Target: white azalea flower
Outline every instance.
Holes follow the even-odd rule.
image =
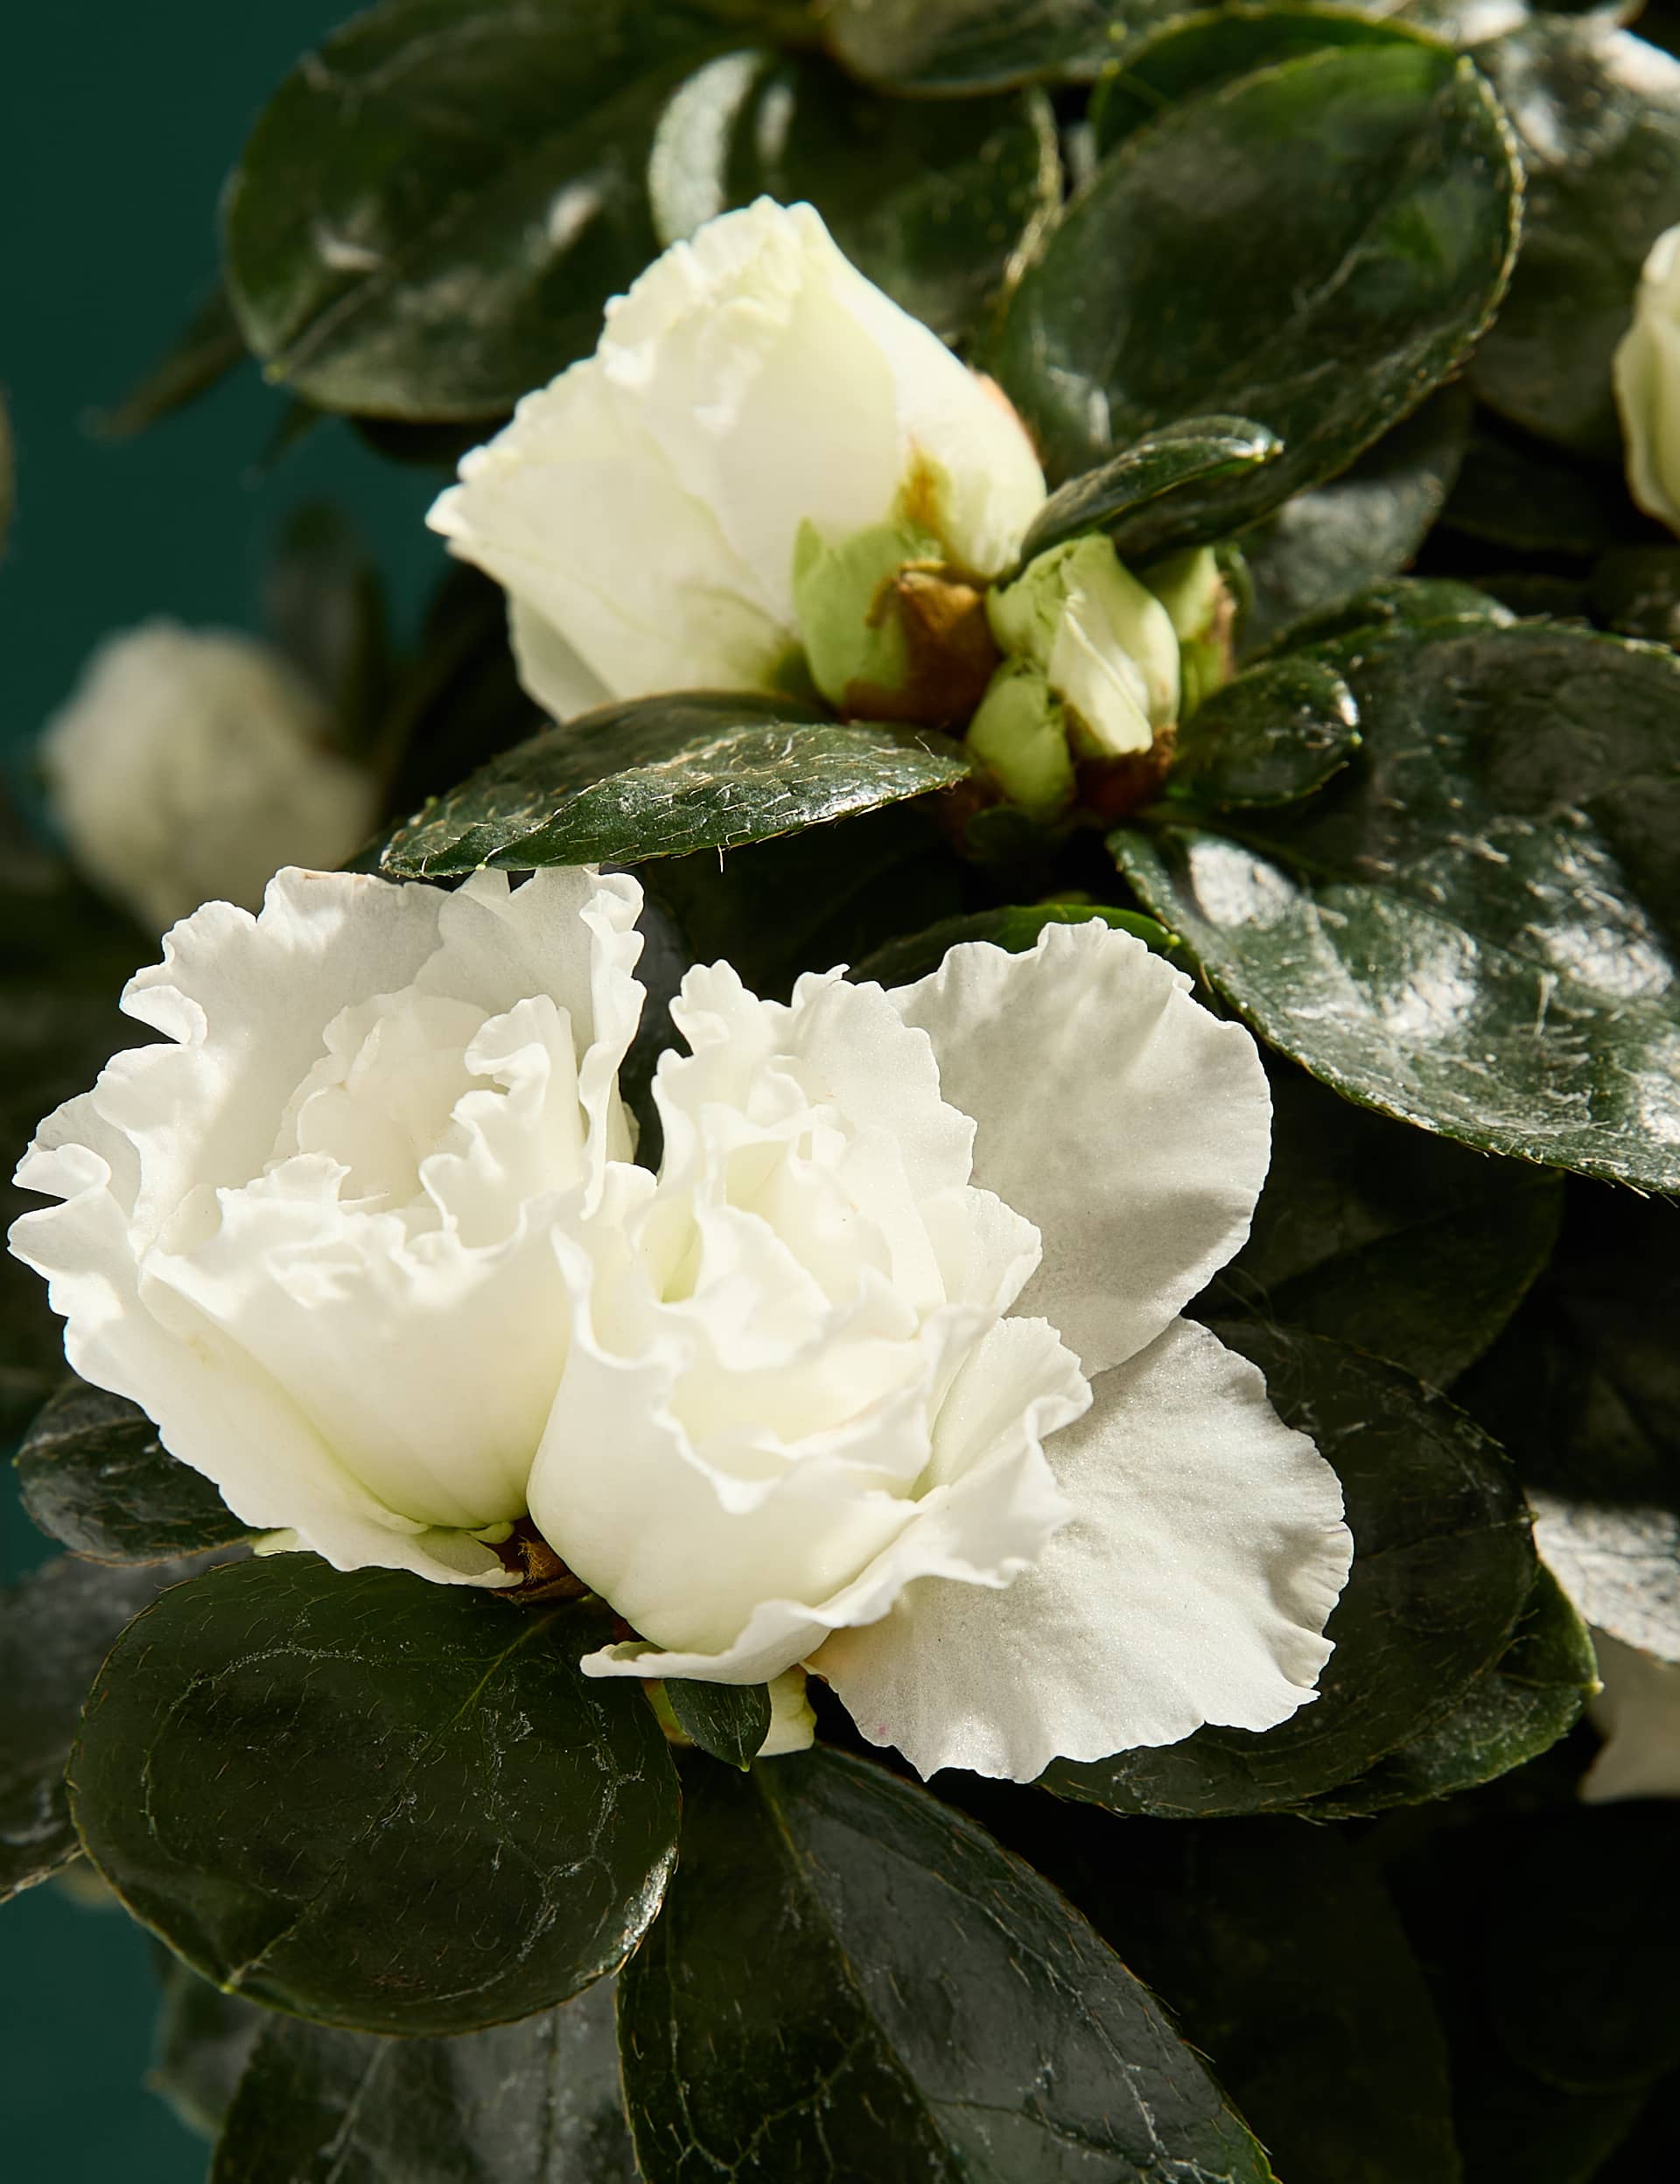
[[[136,975],[122,1005],[168,1041],[125,1052],[40,1127],[18,1180],[64,1201],[16,1222],[10,1248],[49,1278],[70,1362],[84,1377],[142,1404],[170,1452],[214,1480],[232,1510],[255,1529],[284,1529],[340,1567],[406,1567],[440,1581],[507,1582],[492,1549],[471,1536],[523,1515],[528,1469],[564,1364],[567,1304],[550,1236],[601,1189],[607,1164],[631,1151],[616,1075],[639,1017],[637,889],[626,879],[550,870],[514,892],[502,874],[481,872],[456,893],[363,876],[285,872],[271,883],[261,916],[208,904],[165,936],[163,962]]]
[[[44,729],[38,753],[52,809],[75,859],[94,882],[158,931],[209,900],[225,899],[254,909],[269,878],[284,864],[339,864],[357,850],[373,822],[376,794],[371,776],[328,749],[326,705],[273,648],[235,633],[191,630],[161,619],[107,639],[91,656],[74,693]]]
[[[1680,226],[1661,234],[1647,256],[1634,299],[1633,321],[1614,355],[1613,379],[1622,425],[1627,472],[1633,498],[1646,513],[1680,533]]]
[[[666,1148],[658,1176],[634,1166],[614,1079],[639,1010],[632,881],[549,871],[515,892],[483,872],[456,894],[340,876],[284,874],[257,921],[216,906],[178,928],[127,1004],[178,1043],[122,1056],[44,1127],[21,1180],[65,1200],[17,1224],[13,1249],[51,1276],[77,1368],[145,1405],[172,1450],[211,1475],[248,1522],[289,1529],[341,1566],[396,1563],[438,1578],[497,1583],[502,1572],[477,1534],[529,1513],[555,1550],[641,1635],[590,1660],[593,1673],[780,1684],[776,1747],[808,1735],[795,1671],[826,1676],[870,1739],[898,1745],[925,1774],[948,1765],[1030,1780],[1049,1761],[1180,1740],[1205,1720],[1264,1730],[1311,1698],[1351,1551],[1334,1474],[1269,1407],[1260,1374],[1179,1312],[1242,1239],[1268,1159],[1269,1096],[1250,1035],[1200,1009],[1181,975],[1106,926],[1052,927],[1027,956],[964,945],[932,977],[898,991],[809,976],[788,1006],[756,1000],[725,964],[691,971],[674,1012],[690,1052],[663,1056],[654,1083]]]
[[[527,690],[559,719],[607,700],[698,686],[771,692],[802,684],[802,635],[794,602],[794,553],[801,534],[836,547],[881,525],[903,525],[972,578],[988,578],[1008,570],[1046,491],[1030,439],[1007,402],[849,263],[811,206],[760,200],[671,247],[612,304],[598,351],[521,402],[511,424],[468,457],[429,518],[457,554],[483,568],[508,591],[514,645]]]

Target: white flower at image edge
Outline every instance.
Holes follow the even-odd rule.
[[[1627,475],[1633,499],[1644,512],[1680,533],[1680,226],[1662,233],[1648,253],[1634,298],[1632,323],[1615,351],[1613,368],[1614,390],[1622,428]]]
[[[1029,955],[965,944],[934,976],[902,990],[808,976],[788,1006],[755,999],[725,964],[691,970],[672,1012],[690,1050],[663,1054],[654,1083],[665,1148],[658,1175],[636,1166],[615,1075],[638,1022],[638,888],[627,878],[547,870],[520,888],[483,872],[454,893],[360,876],[282,873],[258,918],[211,905],[176,928],[124,1002],[170,1041],[123,1054],[41,1128],[19,1180],[62,1201],[19,1220],[12,1248],[49,1277],[75,1368],[146,1407],[168,1449],[214,1480],[236,1514],[350,1567],[402,1566],[443,1581],[507,1582],[491,1543],[526,1510],[557,1552],[640,1636],[590,1658],[592,1673],[759,1682],[806,1664],[830,1682],[869,1739],[898,1746],[925,1774],[947,1765],[1030,1780],[1049,1761],[1176,1741],[1206,1721],[1264,1731],[1312,1698],[1351,1552],[1334,1473],[1269,1406],[1260,1373],[1179,1312],[1242,1241],[1269,1158],[1269,1095],[1252,1040],[1196,1004],[1184,979],[1132,938],[1096,923],[1050,928]]]
[[[1028,434],[1005,399],[848,262],[811,206],[783,207],[767,200],[717,219],[664,253],[608,311],[598,351],[521,402],[510,425],[468,457],[428,518],[456,552],[507,588],[514,646],[526,689],[558,719],[609,700],[694,687],[774,692],[800,686],[802,640],[794,599],[794,547],[803,524],[835,545],[877,525],[908,520],[937,540],[954,565],[983,580],[1009,570],[1046,492]]]
[[[225,899],[255,910],[270,878],[284,864],[338,865],[354,854],[373,824],[377,798],[373,777],[328,748],[328,706],[274,648],[235,632],[188,629],[161,618],[107,638],[90,656],[75,690],[44,728],[38,752],[52,813],[77,863],[94,883],[158,932],[207,900]]]

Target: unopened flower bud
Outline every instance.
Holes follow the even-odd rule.
[[[910,522],[877,525],[834,542],[807,521],[797,536],[794,564],[794,596],[808,668],[818,690],[846,718],[909,721],[939,727],[960,724],[974,711],[998,662],[981,590],[963,575],[945,566],[938,540]]]
[[[1054,693],[1043,669],[1023,657],[1007,662],[995,675],[970,726],[966,740],[970,752],[990,771],[1008,801],[1038,819],[1053,819],[1073,802],[1075,789],[1074,769],[1068,743],[1068,718],[1064,706]]]
[[[987,603],[992,633],[1004,653],[1037,666],[1067,710],[1068,733],[1077,756],[1108,759],[1149,750],[1158,731],[1177,718],[1180,696],[1179,640],[1167,610],[1155,595],[1124,568],[1108,539],[1093,535],[1054,548],[1033,561],[1015,582],[992,592]]]
[[[1180,717],[1187,717],[1234,673],[1235,603],[1213,547],[1201,547],[1172,556],[1144,570],[1143,581],[1166,609],[1180,643]]]

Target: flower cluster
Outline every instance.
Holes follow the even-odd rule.
[[[1269,1407],[1260,1374],[1180,1312],[1242,1239],[1267,1165],[1269,1096],[1252,1040],[1193,1000],[1186,979],[1130,936],[1097,923],[1052,927],[1026,956],[970,943],[906,989],[806,976],[788,1005],[756,1000],[725,964],[690,972],[673,1014],[690,1051],[663,1055],[653,1087],[665,1146],[658,1173],[637,1166],[617,1074],[640,1018],[638,889],[628,878],[550,869],[517,888],[486,872],[453,893],[366,877],[283,872],[258,916],[211,904],[176,928],[124,1004],[165,1040],[123,1055],[43,1125],[19,1180],[60,1201],[18,1222],[12,1247],[49,1278],[76,1369],[144,1405],[172,1453],[213,1479],[245,1522],[346,1567],[402,1566],[441,1582],[510,1583],[495,1549],[522,1518],[638,1634],[588,1663],[594,1674],[760,1683],[804,1665],[830,1682],[864,1732],[917,1763],[1032,1779],[1051,1760],[1177,1740],[1207,1720],[1264,1730],[1311,1698],[1351,1551],[1334,1474]]]

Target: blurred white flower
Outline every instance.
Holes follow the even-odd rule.
[[[795,546],[806,528],[806,558],[886,526],[904,529],[906,556],[936,552],[968,578],[988,579],[1009,569],[1046,490],[1030,439],[1007,401],[848,262],[812,207],[761,201],[720,217],[665,252],[609,310],[598,352],[522,402],[511,424],[468,457],[429,518],[458,555],[480,565],[508,591],[513,641],[527,690],[557,718],[600,703],[676,689],[798,690],[807,680],[794,589]]]
[[[1627,472],[1633,498],[1646,513],[1680,533],[1680,226],[1661,234],[1646,258],[1634,298],[1633,322],[1615,352],[1612,375],[1622,425]]]
[[[213,899],[255,909],[269,878],[284,864],[337,866],[358,849],[374,822],[376,790],[370,776],[327,748],[327,708],[296,671],[270,647],[234,633],[191,630],[161,619],[108,638],[90,657],[74,694],[46,726],[38,749],[52,808],[70,850],[88,878],[157,931]]]
[[[554,1550],[641,1635],[590,1659],[592,1673],[759,1683],[806,1667],[830,1681],[869,1739],[898,1746],[917,1765],[1031,1779],[1049,1761],[1179,1740],[1206,1720],[1263,1731],[1312,1698],[1351,1550],[1334,1474],[1269,1407],[1261,1374],[1179,1312],[1243,1237],[1269,1158],[1269,1094],[1252,1040],[1196,1004],[1181,974],[1103,924],[1052,927],[1028,955],[965,944],[932,976],[902,990],[808,976],[788,1006],[755,999],[726,964],[690,971],[673,1013],[690,1052],[664,1054],[654,1083],[666,1145],[659,1174],[636,1167],[615,1078],[640,1011],[632,880],[549,870],[518,890],[483,872],[455,894],[347,875],[282,874],[258,920],[213,905],[177,928],[125,1004],[174,1042],[124,1054],[43,1126],[19,1180],[64,1201],[19,1221],[12,1248],[49,1276],[77,1370],[145,1406],[168,1448],[212,1477],[248,1523],[287,1530],[341,1566],[400,1565],[442,1580],[502,1582],[489,1536],[528,1510]],[[809,1734],[796,1677],[780,1687],[777,1748]]]

